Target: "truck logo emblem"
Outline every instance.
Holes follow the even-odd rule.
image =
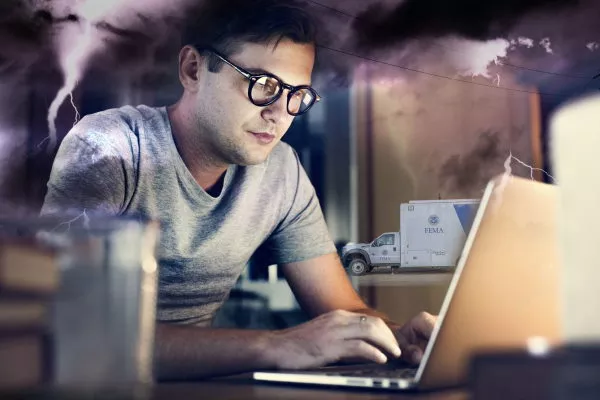
[[[429,224],[433,226],[437,225],[439,222],[439,217],[436,215],[431,215],[428,220]]]

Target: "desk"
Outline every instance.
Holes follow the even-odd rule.
[[[37,389],[13,392],[0,392],[0,398],[5,398],[27,400],[112,400],[194,400],[198,399],[257,400],[305,400],[309,399],[328,400],[408,400],[412,399],[425,400],[469,400],[467,392],[453,391],[448,391],[425,393],[410,393],[379,391],[367,389],[357,389],[329,388],[305,385],[297,386],[281,384],[259,383],[252,381],[249,377],[220,379],[192,382],[170,383],[158,383],[151,387],[143,387],[133,392],[129,390],[97,390]]]
[[[280,384],[260,383],[253,382],[248,378],[229,378],[202,382],[182,383],[164,383],[157,385],[154,389],[152,399],[220,399],[243,400],[263,399],[270,400],[302,400],[310,399],[329,400],[362,400],[373,399],[382,400],[386,399],[453,400],[468,400],[467,393],[457,391],[414,394],[370,390],[366,389],[333,389],[311,386],[296,386]]]
[[[0,398],[5,398],[27,400],[110,400],[194,400],[198,399],[257,400],[305,400],[309,399],[330,400],[406,400],[414,399],[423,400],[469,400],[467,392],[458,390],[423,393],[393,392],[381,390],[344,388],[331,388],[319,386],[299,385],[290,385],[274,383],[260,383],[251,379],[251,374],[241,374],[235,376],[202,381],[168,382],[156,383],[152,386],[145,386],[134,389],[120,389],[94,390],[58,388],[42,388],[9,392],[0,392]]]

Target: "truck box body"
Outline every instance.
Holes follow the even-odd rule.
[[[462,200],[447,200],[413,201],[400,205],[400,258],[402,267],[452,267],[456,266],[480,202],[479,200],[466,199]]]

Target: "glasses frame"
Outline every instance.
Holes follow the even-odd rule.
[[[321,97],[311,86],[307,85],[292,86],[286,83],[277,76],[271,73],[266,72],[262,73],[254,74],[235,64],[229,60],[217,51],[211,48],[205,48],[205,51],[212,53],[224,62],[233,68],[247,79],[249,80],[248,95],[249,100],[256,106],[261,107],[266,107],[276,102],[281,96],[284,90],[288,90],[287,102],[286,107],[288,114],[295,116],[304,114],[310,110],[317,102],[321,101]],[[255,84],[263,77],[268,77],[277,80],[279,84],[279,91],[272,99],[265,103],[258,103],[254,101],[251,94]],[[289,107],[292,95],[302,89],[308,89],[314,96],[312,101],[304,111],[296,113],[291,112]]]

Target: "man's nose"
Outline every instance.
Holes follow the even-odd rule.
[[[284,91],[280,97],[272,104],[264,108],[262,112],[262,115],[264,119],[275,124],[277,124],[289,116],[287,109],[287,91]]]

